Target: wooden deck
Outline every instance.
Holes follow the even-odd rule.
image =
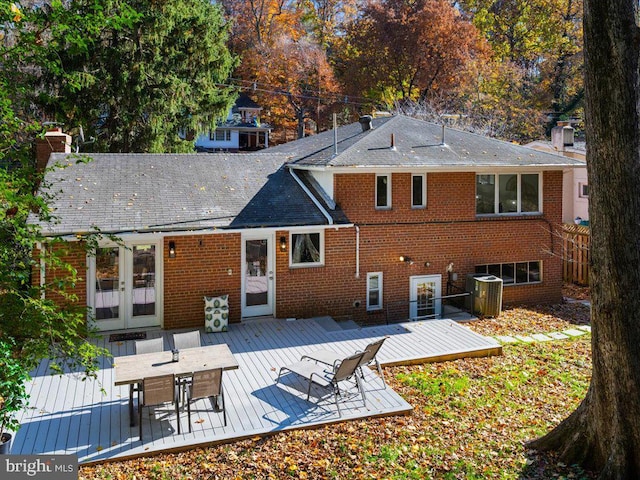
[[[182,433],[178,436],[175,415],[169,410],[156,409],[154,415],[143,417],[144,444],[138,439],[138,426],[130,427],[127,408],[128,386],[114,387],[112,358],[103,358],[97,381],[82,381],[77,373],[68,373],[62,376],[49,376],[46,362],[34,374],[30,387],[30,406],[21,413],[21,429],[14,435],[11,454],[76,454],[82,464],[138,456],[161,451],[169,451],[269,434],[290,429],[305,428],[346,420],[408,413],[413,408],[389,387],[385,388],[376,373],[365,368],[366,408],[359,396],[350,397],[341,405],[342,419],[338,414],[331,395],[324,397],[328,392],[314,387],[310,403],[305,400],[305,383],[293,374],[283,375],[280,383],[275,383],[280,367],[298,361],[302,355],[317,349],[331,349],[346,355],[383,336],[389,336],[377,357],[383,365],[409,364],[472,356],[501,354],[501,346],[492,339],[485,338],[450,320],[434,320],[373,327],[344,329],[329,318],[293,320],[257,319],[231,325],[229,332],[201,335],[205,344],[227,343],[239,364],[239,369],[225,372],[223,380],[227,410],[228,426],[224,428],[221,414],[213,411],[209,400],[199,400],[192,411],[192,433],[188,433],[186,411],[180,415]],[[101,340],[114,356],[134,355],[134,341],[110,343],[106,334]],[[153,330],[147,332],[147,338],[163,336],[165,349],[172,348],[171,331]],[[316,403],[314,396],[323,398]]]

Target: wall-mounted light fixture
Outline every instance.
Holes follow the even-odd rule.
[[[280,239],[280,251],[282,252],[286,252],[287,246],[286,236],[281,236]]]
[[[411,258],[407,256],[402,256],[402,254],[399,258],[399,261],[402,262],[407,263],[410,265],[412,265],[414,263],[412,259]]]
[[[424,267],[428,268],[431,265],[429,261],[425,261],[427,262],[424,262]]]
[[[175,258],[176,256],[176,246],[174,241],[170,241],[169,244],[169,258]]]

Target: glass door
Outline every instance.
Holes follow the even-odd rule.
[[[121,287],[124,283],[124,279],[121,274],[121,266],[120,247],[97,248],[95,258],[94,290],[93,297],[94,317],[99,330],[108,330],[124,328],[124,317],[122,313],[123,295],[124,291]]]
[[[433,318],[439,318],[441,314],[441,275],[429,275],[427,276],[414,276],[410,278],[411,287],[410,298],[410,319]]]
[[[90,278],[94,278],[89,293],[89,302],[92,307],[97,328],[102,331],[157,326],[161,325],[157,302],[158,292],[157,272],[158,268],[157,243],[127,243],[126,245],[103,247],[98,248],[94,260],[90,264]]]
[[[156,301],[156,246],[152,244],[137,244],[131,246],[127,253],[127,257],[129,261],[128,278],[125,291],[125,299],[127,306],[127,328],[158,325],[156,312],[157,308]]]
[[[242,302],[242,317],[269,315],[273,315],[273,256],[270,251],[273,243],[269,237],[262,237],[258,238],[243,238],[243,263]]]

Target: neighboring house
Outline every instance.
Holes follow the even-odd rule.
[[[588,224],[589,217],[588,206],[589,190],[586,163],[586,148],[584,142],[575,142],[575,130],[568,121],[559,121],[556,126],[551,129],[551,142],[535,141],[525,146],[542,151],[555,153],[582,161],[582,166],[565,170],[563,178],[563,222],[571,224],[576,223]]]
[[[85,257],[80,248],[66,258],[86,273],[75,293],[90,307],[100,330],[158,326],[168,328],[203,326],[203,296],[229,295],[230,317],[235,323],[249,317],[304,318],[327,315],[370,322],[405,319],[436,313],[448,282],[464,289],[466,274],[480,272],[498,275],[504,280],[504,303],[545,303],[561,301],[562,271],[562,245],[554,231],[561,222],[563,170],[581,165],[580,161],[396,115],[357,123],[255,153],[235,154],[92,154],[93,161],[77,164],[73,155],[53,153],[49,163],[67,163],[67,168],[46,174],[52,192],[61,192],[52,204],[59,221],[42,226],[45,235],[63,235],[71,244],[95,228],[123,239],[120,245],[104,241],[94,256]]]
[[[231,152],[260,150],[269,146],[269,140],[270,126],[260,122],[261,107],[246,95],[241,94],[236,101],[234,106],[225,121],[220,123],[215,129],[199,136],[195,142],[196,151],[205,152],[227,151]]]

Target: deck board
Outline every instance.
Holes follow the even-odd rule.
[[[354,391],[341,405],[343,416],[339,419],[332,395],[316,386],[312,388],[310,401],[306,400],[306,381],[292,373],[283,374],[281,382],[276,383],[280,367],[299,361],[301,356],[319,349],[330,349],[347,356],[382,337],[388,337],[377,357],[382,365],[408,364],[440,358],[459,357],[480,354],[494,354],[501,348],[495,340],[485,338],[450,320],[437,320],[348,329],[324,327],[313,319],[283,320],[261,318],[230,325],[228,332],[201,335],[203,345],[227,343],[239,364],[239,369],[224,371],[223,378],[228,425],[224,427],[222,414],[214,411],[208,398],[192,403],[192,433],[188,432],[186,408],[180,415],[182,433],[177,435],[177,421],[170,408],[144,408],[143,443],[138,439],[138,424],[130,428],[128,414],[128,386],[114,386],[112,359],[102,358],[97,381],[81,379],[77,373],[49,376],[47,362],[43,362],[34,373],[28,386],[30,394],[29,407],[20,413],[21,427],[14,436],[11,452],[15,454],[77,454],[81,463],[139,456],[161,451],[168,451],[268,434],[279,431],[376,416],[408,413],[412,407],[390,388],[385,388],[376,371],[365,369],[366,406]],[[95,341],[116,356],[134,355],[134,341],[108,343],[108,334]],[[150,330],[146,338],[163,337],[166,351],[173,345],[172,331]]]

